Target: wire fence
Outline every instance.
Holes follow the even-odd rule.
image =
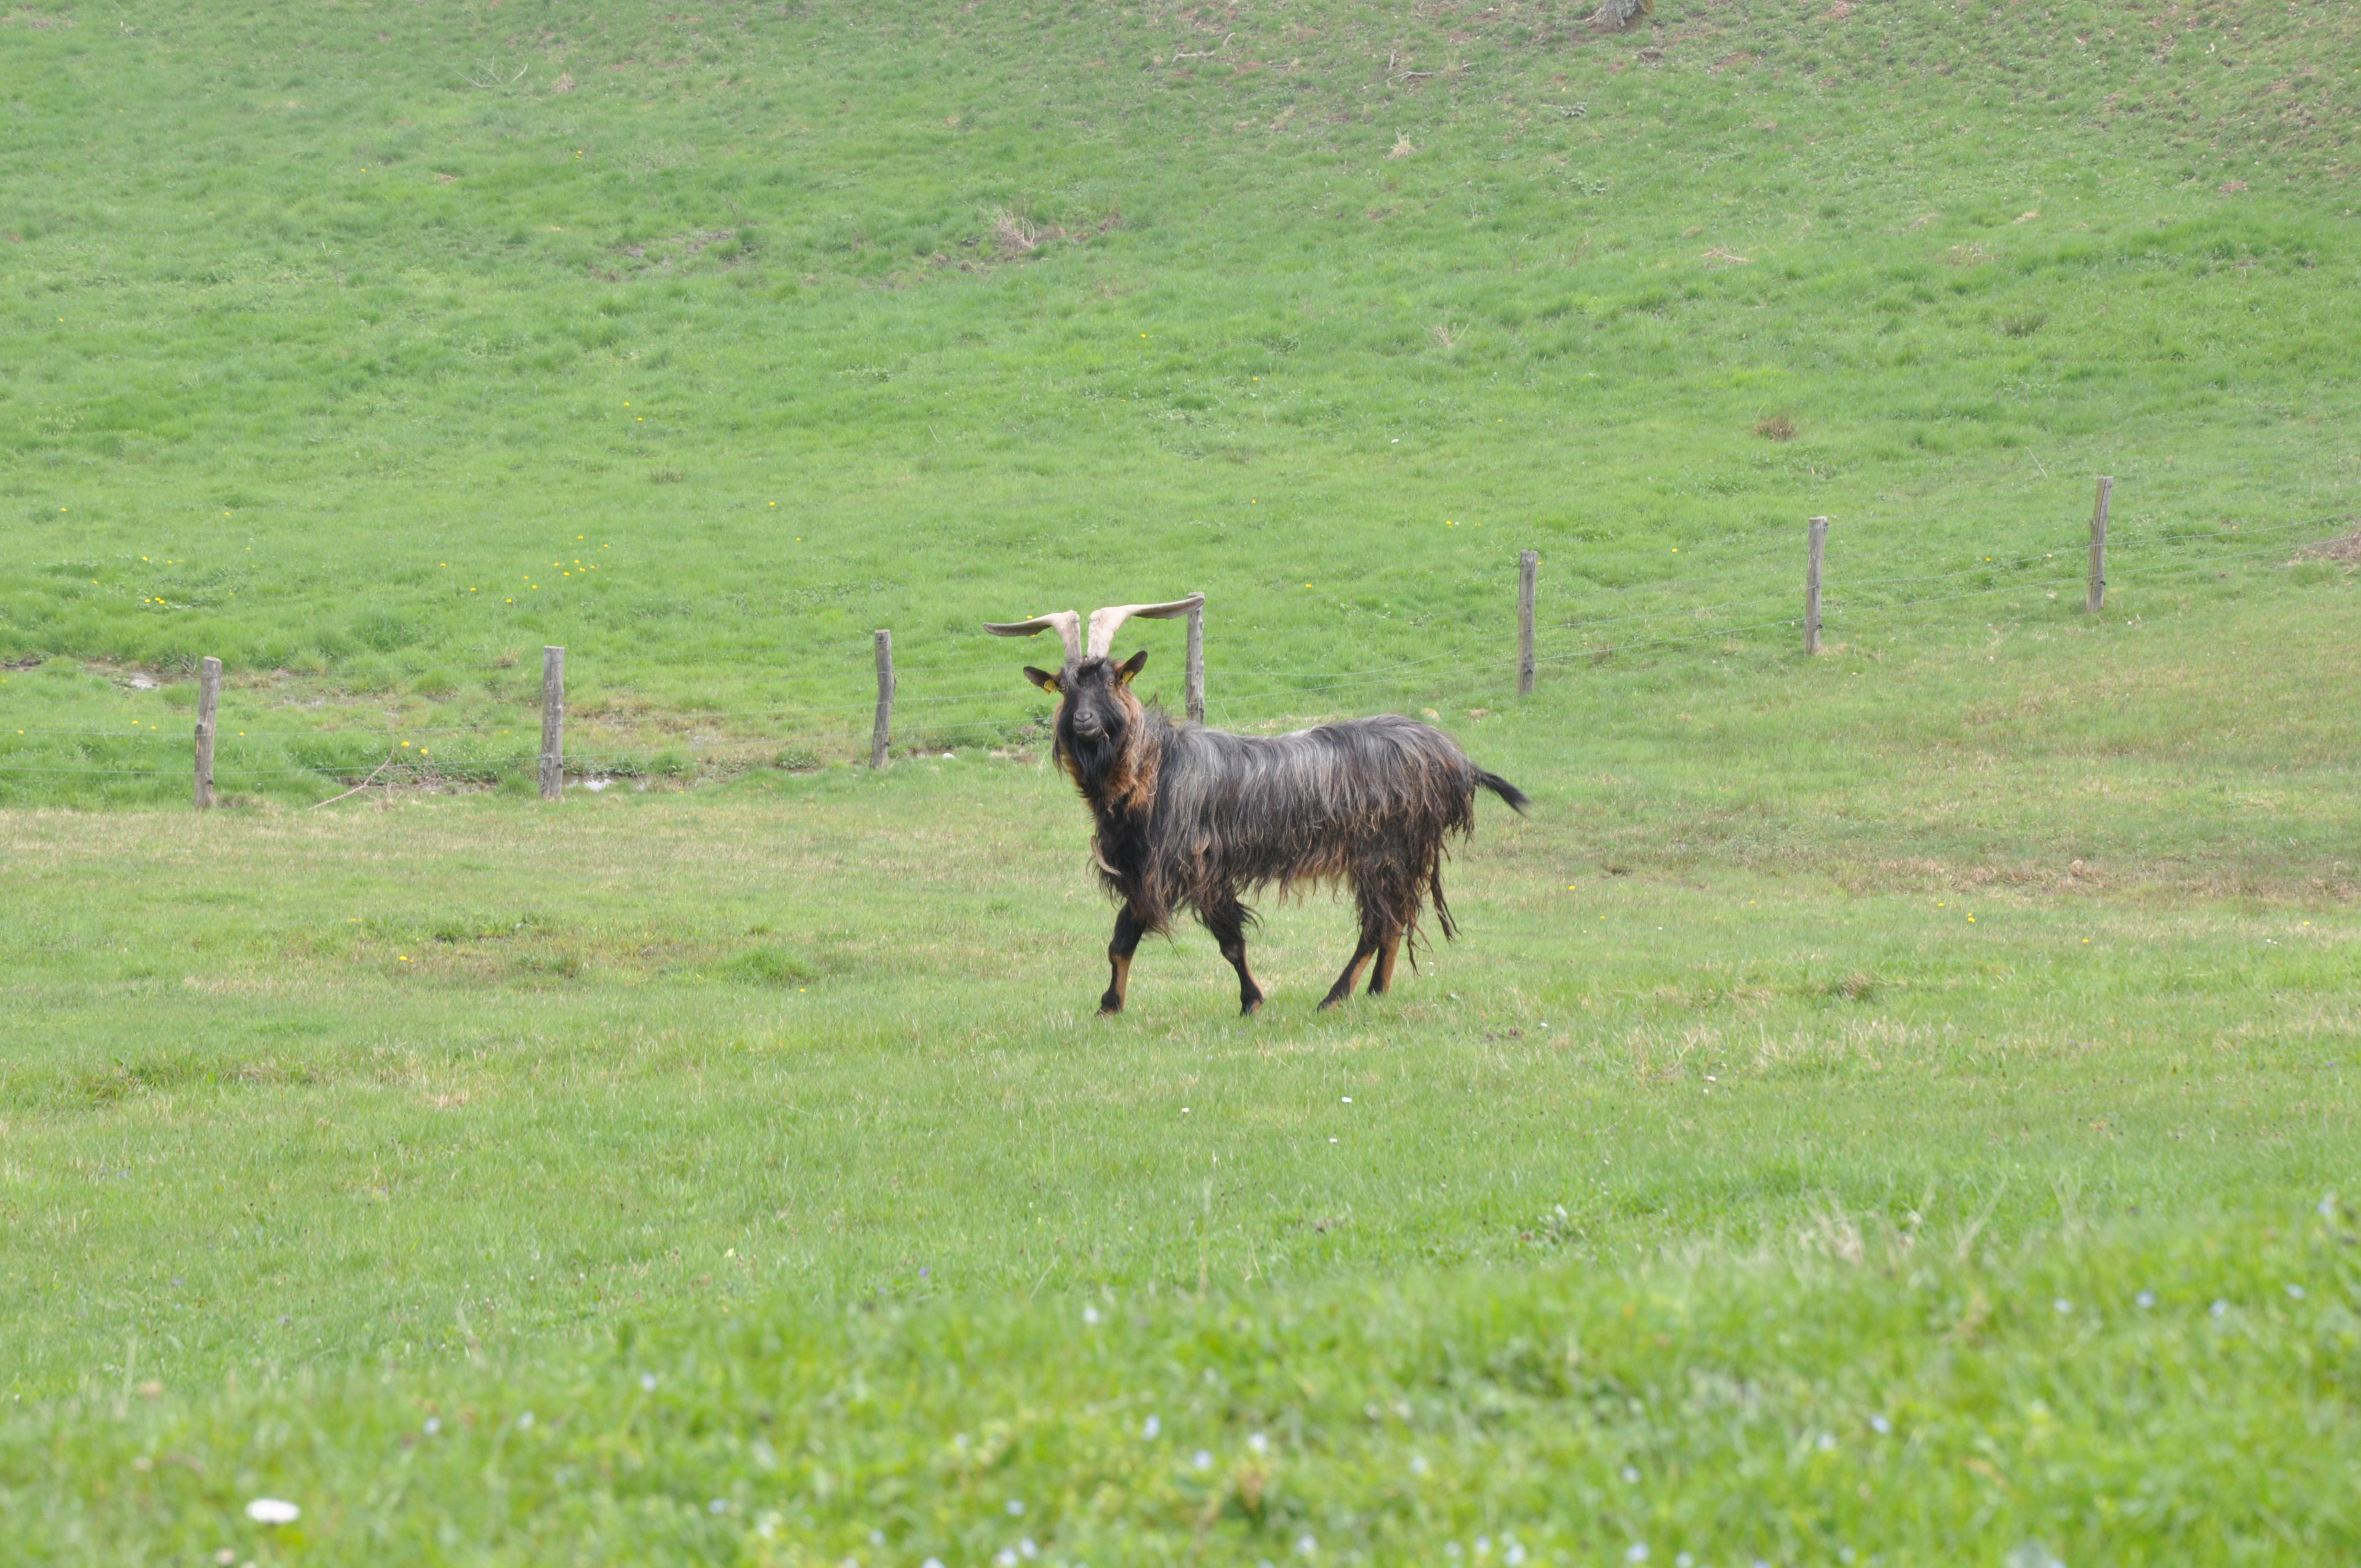
[[[480,722],[290,728],[254,724],[218,732],[225,778],[234,784],[303,779],[347,789],[357,781],[488,783],[529,774],[543,748],[539,718]],[[1791,542],[1778,551],[1719,552],[1713,572],[1593,589],[1558,617],[1529,628],[1537,668],[1554,671],[1719,641],[1733,651],[1774,633],[1797,634],[1806,623],[1802,593],[1792,590],[1705,601],[1678,598],[1690,583],[1773,572],[1797,560]],[[840,739],[852,717],[874,713],[876,698],[667,710],[653,718],[671,731],[642,744],[566,749],[561,769],[577,778],[688,776],[711,761],[744,763],[773,749],[779,765],[819,764],[816,740]],[[1822,630],[1860,637],[1918,613],[2014,596],[2013,611],[2037,594],[2042,608],[2086,587],[2086,542],[2062,539],[2053,546],[1975,560],[1949,569],[1831,582],[1819,603]],[[1226,666],[1210,697],[1215,720],[1236,728],[1305,718],[1344,695],[1388,687],[1400,691],[1517,677],[1519,656],[1512,632],[1486,628],[1419,657],[1309,677],[1277,666]],[[1011,688],[1006,669],[978,658],[900,666],[894,675],[920,688],[890,700],[902,723],[903,753],[961,744],[1025,746],[1046,738],[1047,704]],[[2108,542],[2105,570],[2111,589],[2150,591],[2193,586],[2233,565],[2274,556],[2289,560],[2353,527],[2356,514],[2342,511],[2255,527],[2160,529]],[[190,740],[145,720],[129,729],[0,725],[0,786],[9,778],[143,781],[191,778]],[[1497,592],[1498,576],[1438,586],[1437,598],[1463,599],[1475,586]],[[1673,595],[1675,601],[1618,609],[1642,595]],[[532,674],[507,665],[486,674],[513,682]],[[624,727],[594,715],[591,723],[611,731]],[[273,755],[245,766],[240,752]],[[137,745],[146,755],[105,755]],[[59,743],[80,758],[56,758]]]

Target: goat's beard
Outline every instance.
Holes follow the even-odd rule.
[[[1068,764],[1078,784],[1093,790],[1103,787],[1115,771],[1122,751],[1123,739],[1114,731],[1104,729],[1094,736],[1083,736],[1068,726],[1060,736]]]

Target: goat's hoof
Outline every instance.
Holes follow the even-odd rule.
[[[1324,998],[1318,1005],[1317,1011],[1324,1011],[1334,1008],[1346,998],[1333,994]]]
[[[1103,1001],[1096,1014],[1101,1017],[1119,1016],[1124,1007],[1120,1001]]]
[[[1249,1017],[1255,1015],[1259,1010],[1265,999],[1258,996],[1242,1002],[1240,1013],[1241,1017]]]

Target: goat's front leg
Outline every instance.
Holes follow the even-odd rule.
[[[1252,976],[1247,964],[1244,934],[1248,915],[1235,898],[1231,897],[1201,908],[1201,919],[1215,938],[1223,956],[1233,967],[1239,980],[1241,1015],[1251,1015],[1259,1009],[1267,996]]]
[[[1101,1000],[1100,1013],[1102,1016],[1120,1014],[1125,1003],[1129,970],[1134,954],[1146,930],[1126,904],[1119,912],[1108,950],[1111,970],[1110,982]]]

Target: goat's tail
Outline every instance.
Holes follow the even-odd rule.
[[[1530,798],[1515,786],[1498,775],[1477,768],[1475,773],[1475,782],[1479,785],[1493,792],[1510,806],[1521,815],[1526,814],[1526,809],[1531,804]]]

